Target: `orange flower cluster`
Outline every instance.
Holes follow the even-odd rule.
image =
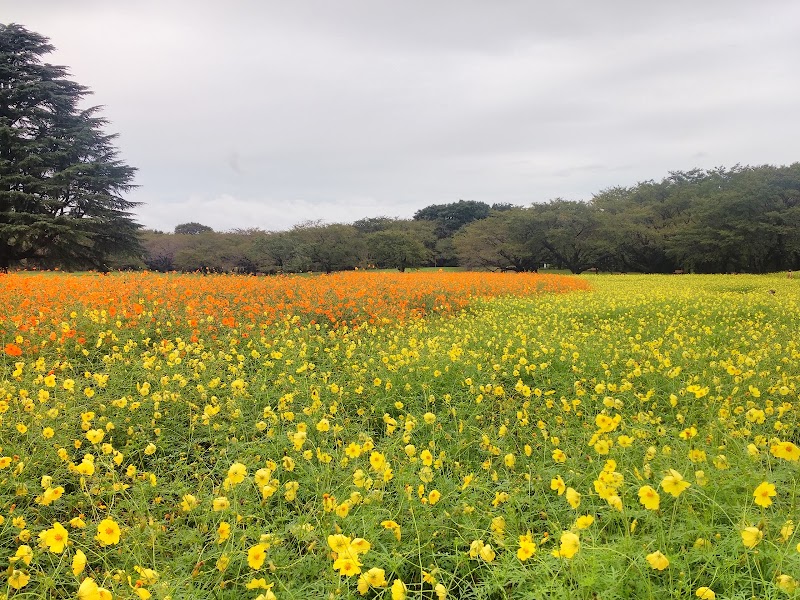
[[[219,331],[234,328],[248,329],[283,322],[297,324],[319,323],[333,326],[394,323],[431,314],[453,312],[463,308],[475,297],[517,296],[587,290],[590,286],[582,279],[550,274],[513,274],[462,272],[428,272],[398,273],[357,271],[315,276],[246,277],[231,275],[210,276],[142,273],[129,273],[104,276],[97,274],[13,274],[3,278],[0,284],[5,309],[0,316],[0,339],[5,338],[4,354],[14,358],[25,352],[36,353],[44,343],[72,341],[83,344],[87,341],[75,319],[88,311],[94,323],[121,321],[121,326],[130,328],[155,327],[174,330],[189,328],[194,336],[217,335]]]

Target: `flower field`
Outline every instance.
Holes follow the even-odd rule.
[[[0,274],[0,415],[0,598],[247,598],[256,599],[361,598],[599,598],[800,598],[800,380],[800,284],[783,276],[564,276],[469,273],[352,273],[313,277],[255,277],[131,274]]]

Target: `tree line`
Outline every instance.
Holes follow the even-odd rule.
[[[759,273],[800,268],[800,162],[787,166],[734,167],[671,173],[660,181],[645,181],[631,187],[613,187],[595,194],[589,202],[557,199],[524,207],[462,200],[447,204],[432,205],[416,212],[412,219],[383,217],[362,219],[350,224],[303,223],[288,231],[241,230],[216,233],[211,227],[193,223],[180,224],[173,233],[143,231],[144,266],[152,270],[217,271],[260,273],[316,271],[326,272],[368,267],[405,269],[428,266],[448,266],[497,271],[534,271],[546,265],[579,273],[593,268],[599,271],[669,273],[680,271],[704,273],[735,272]]]

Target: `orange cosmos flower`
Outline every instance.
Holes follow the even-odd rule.
[[[5,345],[4,349],[4,353],[12,357],[18,357],[22,355],[22,350],[17,344],[9,343]]]

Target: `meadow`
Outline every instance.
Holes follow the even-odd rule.
[[[800,485],[800,341],[800,281],[774,276],[585,276],[467,273],[349,273],[315,277],[259,277],[135,274],[0,274],[0,462],[0,598],[160,599],[457,598],[705,598],[800,598]]]

